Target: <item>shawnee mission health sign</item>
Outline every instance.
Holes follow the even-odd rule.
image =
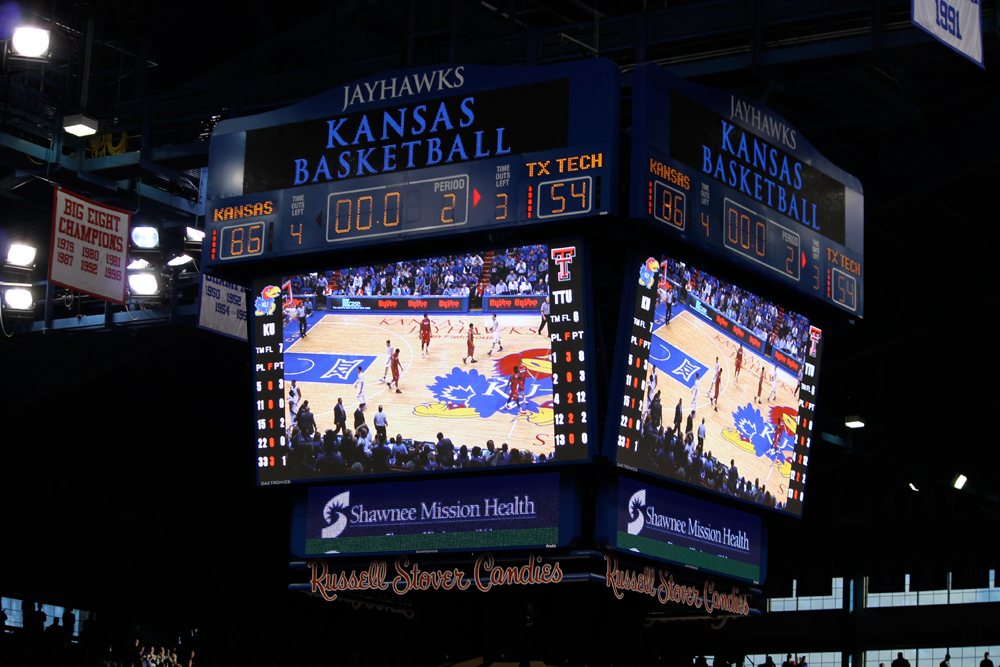
[[[374,484],[349,487],[326,486],[309,488],[306,505],[303,544],[293,544],[294,551],[305,557],[330,553],[350,554],[398,551],[435,551],[456,549],[555,546],[559,543],[559,477],[557,472],[472,480],[438,480],[422,482]]]

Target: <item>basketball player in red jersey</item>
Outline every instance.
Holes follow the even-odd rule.
[[[511,407],[511,402],[520,409],[520,397],[523,384],[519,367],[514,367],[513,374],[510,378],[508,386],[508,399],[505,408]]]
[[[762,363],[761,370],[759,380],[758,390],[757,395],[754,401],[760,403],[760,396],[762,392],[762,385],[764,380],[765,374],[764,366]]]
[[[468,354],[463,358],[463,364],[467,363],[466,359],[471,359],[471,363],[477,363],[477,361],[474,357],[475,344],[474,343],[474,337],[475,331],[474,324],[470,321],[467,339],[467,350]]]
[[[431,334],[431,323],[426,312],[420,324],[419,336],[421,344],[421,357],[424,358],[428,352]]]
[[[391,359],[391,371],[392,379],[387,386],[391,387],[394,382],[396,386],[396,393],[402,393],[399,387],[399,380],[401,367],[401,363],[399,359],[399,349],[397,348],[394,353],[393,357]]]
[[[743,354],[743,348],[742,343],[736,354],[735,363],[735,367],[734,382],[738,382],[739,374],[742,366]]]

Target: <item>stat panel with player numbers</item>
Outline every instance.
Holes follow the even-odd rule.
[[[586,255],[582,242],[575,241],[479,250],[439,257],[403,258],[381,264],[334,267],[305,266],[291,274],[253,280],[250,305],[255,393],[255,454],[260,485],[336,479],[354,475],[405,475],[486,472],[509,466],[532,470],[536,466],[590,461],[596,446],[593,358],[588,345],[590,325]],[[458,284],[482,278],[500,295],[489,297],[490,309],[472,311]],[[430,282],[450,285],[433,296],[421,294]],[[505,296],[499,282],[520,284],[518,295]],[[351,438],[338,428],[339,400]],[[336,446],[326,453],[325,432]],[[311,418],[302,417],[307,400]],[[487,454],[489,440],[498,454]],[[378,439],[384,432],[387,450]],[[300,311],[308,312],[302,325]]]
[[[381,74],[344,85],[293,106],[255,116],[225,120],[216,125],[211,141],[207,185],[207,220],[202,265],[220,271],[254,261],[513,226],[583,218],[617,211],[618,171],[619,67],[602,58],[528,68],[469,65],[409,69]]]

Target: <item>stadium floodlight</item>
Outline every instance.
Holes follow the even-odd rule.
[[[129,289],[134,296],[144,297],[157,295],[160,291],[159,282],[155,271],[149,270],[134,270],[128,272],[128,281]]]
[[[845,418],[845,424],[848,428],[855,429],[862,428],[866,425],[863,420],[860,416],[856,415],[852,415]]]
[[[154,265],[142,258],[138,258],[129,263],[127,267],[128,270],[138,270],[150,268]]]
[[[159,247],[159,231],[156,227],[144,225],[133,227],[130,238],[133,244],[140,249],[155,249]]]
[[[914,483],[910,482],[908,484],[910,489],[915,492],[919,492],[918,488]]]
[[[30,290],[30,286],[7,286],[4,290],[3,299],[4,311],[19,314],[27,314],[33,312],[33,297]]]
[[[185,227],[184,244],[184,249],[189,252],[200,252],[205,235],[205,232],[196,228],[190,227]]]
[[[6,260],[6,266],[10,268],[24,269],[29,270],[33,268],[37,251],[36,247],[20,243],[12,243],[8,249]]]
[[[82,114],[77,114],[64,117],[63,124],[63,129],[74,136],[81,137],[91,136],[97,133],[98,127],[98,120]]]
[[[193,261],[193,258],[189,255],[185,254],[181,254],[171,259],[167,262],[168,266],[174,267],[183,265]]]
[[[31,59],[42,59],[48,56],[50,41],[50,32],[44,29],[27,26],[15,27],[11,43],[13,55]]]
[[[959,490],[963,489],[967,481],[968,481],[966,476],[962,474],[958,474],[953,483],[955,489]]]

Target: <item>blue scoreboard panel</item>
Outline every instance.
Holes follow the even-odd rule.
[[[619,71],[611,61],[596,59],[543,67],[510,68],[470,65],[405,70],[381,74],[336,88],[293,106],[255,116],[225,120],[216,127],[211,140],[207,190],[207,225],[202,258],[206,266],[224,266],[267,258],[491,228],[605,214],[616,209]]]
[[[725,91],[698,86],[674,76],[655,65],[639,65],[633,75],[632,176],[630,194],[630,217],[647,219],[675,233],[686,242],[701,246],[750,270],[767,275],[780,283],[858,316],[863,316],[863,193],[859,180],[827,161],[790,123],[754,100]]]

